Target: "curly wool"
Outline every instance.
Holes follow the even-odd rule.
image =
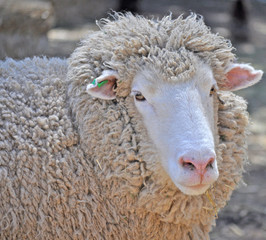
[[[179,191],[165,174],[160,166],[156,150],[149,138],[131,97],[127,96],[129,84],[142,61],[147,60],[149,54],[141,60],[143,53],[122,53],[120,48],[136,51],[125,46],[127,37],[129,42],[139,38],[117,30],[123,27],[134,29],[133,25],[144,27],[135,30],[135,34],[143,35],[143,39],[151,42],[155,41],[146,36],[147,31],[156,36],[158,28],[171,34],[171,19],[165,18],[160,22],[147,21],[141,18],[119,17],[121,21],[107,22],[101,32],[95,33],[78,48],[70,59],[66,77],[67,65],[65,60],[40,58],[26,59],[22,61],[7,60],[0,65],[0,109],[1,113],[0,124],[0,187],[0,239],[168,239],[209,239],[208,235],[215,218],[215,210],[206,195],[196,196],[188,196]],[[217,101],[215,107],[217,111],[218,133],[216,147],[220,176],[210,192],[218,210],[224,206],[241,178],[246,157],[246,128],[248,121],[245,100],[231,93],[219,92],[219,97],[222,101]],[[118,86],[118,99],[111,101],[103,101],[91,98],[85,91],[87,78],[99,75],[107,66],[116,69],[122,77],[121,82]],[[222,72],[234,56],[230,52],[230,47],[222,38],[212,34],[203,24],[196,22],[210,35],[210,39],[217,38],[219,43],[215,48],[208,47],[201,52],[190,54],[193,61],[193,54],[217,66],[215,76],[223,76]],[[176,26],[185,25],[186,19],[179,18],[176,22]],[[161,50],[157,49],[160,60],[164,60]],[[194,16],[187,19],[190,24],[196,21]],[[157,57],[147,61],[157,61]],[[208,46],[205,34],[204,43]],[[149,29],[149,25],[157,27]],[[203,43],[198,46],[204,48]],[[170,52],[169,47],[165,54]]]
[[[210,30],[204,23],[203,19],[194,14],[184,19],[181,15],[178,19],[173,19],[169,16],[157,21],[148,19],[138,16],[136,17],[131,14],[123,15],[117,13],[112,16],[116,21],[105,19],[98,23],[101,30],[90,35],[82,41],[81,46],[76,49],[70,60],[70,72],[69,77],[73,88],[77,87],[79,89],[85,84],[84,80],[97,77],[107,68],[115,69],[121,77],[120,86],[117,93],[120,96],[124,97],[129,94],[131,81],[141,66],[151,63],[158,69],[161,69],[163,73],[167,76],[167,80],[181,76],[177,79],[187,79],[194,74],[194,66],[196,56],[212,67],[214,76],[219,86],[225,79],[225,70],[231,62],[235,60],[235,56],[232,52],[231,42],[216,34],[213,34]]]

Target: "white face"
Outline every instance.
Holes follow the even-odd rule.
[[[143,117],[144,123],[152,140],[159,152],[162,165],[174,183],[183,193],[191,195],[198,195],[204,193],[218,178],[218,172],[215,151],[214,134],[213,98],[212,93],[216,87],[216,83],[211,70],[207,65],[202,64],[193,78],[181,83],[168,82],[158,79],[159,75],[149,70],[143,71],[137,74],[132,84],[132,94],[135,99],[135,106]]]
[[[156,70],[151,71],[147,69],[138,73],[135,78],[132,84],[132,94],[135,99],[135,104],[143,119],[150,136],[159,152],[162,165],[176,186],[183,192],[190,195],[198,195],[203,193],[218,179],[218,172],[215,152],[214,135],[219,134],[214,132],[216,124],[213,111],[213,91],[215,91],[216,85],[212,72],[209,66],[199,62],[197,68],[197,72],[192,79],[188,79],[184,82],[175,82],[165,81]],[[260,70],[256,70],[248,64],[239,64],[235,63],[228,66],[225,72],[225,80],[219,83],[221,90],[232,91],[248,87],[256,83],[261,79],[263,72]],[[107,100],[115,99],[118,92],[116,91],[119,75],[117,71],[111,69],[107,69],[91,83],[87,85],[87,93],[94,97]]]
[[[156,70],[151,71],[147,69],[138,73],[135,78],[132,84],[132,94],[135,99],[135,104],[143,119],[150,136],[159,152],[162,165],[176,186],[183,192],[190,195],[198,195],[204,193],[218,178],[218,172],[215,152],[214,135],[219,134],[214,132],[216,124],[213,111],[213,91],[215,91],[216,83],[213,76],[212,71],[208,65],[199,63],[197,67],[197,72],[192,79],[188,79],[184,82],[170,82],[164,80]],[[220,83],[221,90],[232,91],[248,87],[256,83],[261,79],[263,72],[260,70],[256,70],[248,64],[239,64],[235,63],[228,66],[225,72],[226,80]],[[108,69],[103,71],[101,75],[95,79],[87,87],[87,93],[94,97],[110,100],[116,98],[116,94],[117,80],[120,78],[116,70]]]

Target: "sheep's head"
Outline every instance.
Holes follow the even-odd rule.
[[[112,22],[106,19],[106,24],[101,31],[83,41],[82,45],[73,53],[69,70],[70,92],[72,99],[72,108],[76,111],[86,104],[85,88],[92,97],[108,100],[124,98],[129,99],[136,112],[140,116],[149,136],[147,141],[151,141],[159,155],[160,163],[166,174],[179,189],[186,194],[193,195],[198,195],[203,193],[217,180],[219,173],[217,165],[217,109],[215,105],[217,101],[217,91],[232,91],[250,86],[260,80],[262,73],[245,64],[231,64],[234,60],[231,44],[223,38],[211,32],[204,24],[202,20],[193,15],[186,19],[180,18],[173,20],[169,17],[157,22],[129,15],[118,17],[118,21]],[[92,76],[95,80],[91,79],[89,84],[85,86],[87,80]],[[88,112],[85,106],[83,112]],[[84,124],[81,119],[80,124]]]
[[[217,134],[216,120],[214,109],[214,103],[217,97],[216,91],[219,90],[211,68],[208,64],[204,63],[199,59],[195,57],[193,60],[194,64],[187,79],[180,79],[181,74],[174,77],[162,71],[160,66],[156,66],[149,64],[143,67],[136,73],[131,86],[131,94],[134,99],[135,106],[137,110],[141,115],[149,135],[157,149],[161,160],[161,164],[175,185],[184,193],[190,195],[198,195],[204,193],[217,179],[219,175],[216,158],[215,137]],[[244,88],[252,85],[261,79],[262,72],[254,70],[251,66],[243,64],[232,64],[226,73],[227,79],[222,87],[223,90],[232,90]],[[115,99],[116,81],[119,81],[119,76],[117,72],[113,70],[107,70],[92,83],[87,86],[87,92],[95,97],[106,99]]]

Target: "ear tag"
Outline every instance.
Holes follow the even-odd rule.
[[[95,88],[97,86],[100,88],[101,87],[107,83],[108,81],[109,80],[105,80],[99,83],[98,83],[97,79],[94,79],[92,83],[87,85],[87,90],[93,88]]]
[[[108,81],[109,80],[105,80],[101,82],[96,85],[99,87],[99,88],[106,84]]]

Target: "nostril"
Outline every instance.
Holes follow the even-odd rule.
[[[206,169],[209,168],[213,169],[213,164],[215,160],[215,158],[210,158],[206,166]]]
[[[181,156],[180,161],[181,165],[185,168],[192,170],[195,170],[196,168],[196,167],[192,162],[191,160],[185,159],[182,157]]]
[[[192,163],[188,162],[184,162],[183,165],[183,167],[187,168],[191,170],[195,170],[196,168]]]

